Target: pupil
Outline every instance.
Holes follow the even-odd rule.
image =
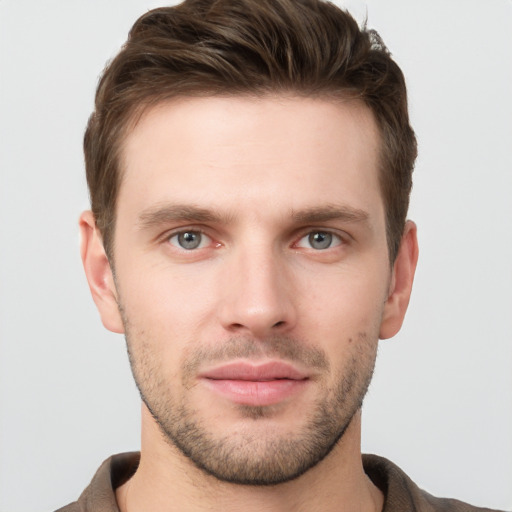
[[[330,233],[322,232],[317,232],[309,235],[309,241],[311,246],[316,249],[324,249],[328,248],[331,244],[332,240],[332,236]]]
[[[186,232],[179,235],[179,242],[182,247],[186,249],[194,249],[198,247],[200,243],[201,239],[199,233],[190,232]]]

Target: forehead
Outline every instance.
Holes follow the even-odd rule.
[[[161,202],[197,203],[201,206],[229,209],[236,215],[241,209],[283,207],[289,210],[318,207],[324,204],[351,203],[353,207],[373,210],[376,216],[383,210],[378,181],[378,131],[371,111],[359,101],[279,96],[235,97],[181,98],[157,105],[146,112],[124,140],[121,162],[122,177],[118,200],[118,215],[125,206],[134,210],[140,210]]]

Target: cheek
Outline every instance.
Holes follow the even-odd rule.
[[[158,319],[160,323],[174,325],[184,322],[190,317],[199,315],[206,312],[209,304],[209,297],[214,296],[212,288],[212,273],[199,269],[193,265],[184,265],[179,267],[160,265],[146,265],[138,276],[127,264],[127,270],[124,274],[125,280],[121,279],[123,296],[128,300],[131,313],[143,318],[147,318],[153,322]],[[135,268],[134,264],[131,268]]]
[[[162,361],[166,361],[165,368],[172,372],[171,367],[176,369],[182,356],[187,347],[196,345],[205,336],[205,332],[215,310],[211,297],[216,297],[206,277],[197,273],[193,275],[187,272],[173,272],[152,268],[138,275],[126,271],[123,276],[127,279],[119,279],[121,285],[119,292],[125,323],[127,322],[133,347],[138,352],[137,346],[142,344],[140,352],[157,355]]]
[[[367,270],[361,271],[354,269],[344,269],[337,272],[331,272],[323,277],[319,276],[305,281],[301,284],[302,291],[298,290],[303,310],[311,312],[311,320],[318,319],[315,323],[318,328],[340,332],[352,332],[355,328],[363,331],[374,328],[376,323],[379,323],[384,308],[384,304],[387,294],[387,280],[377,277]]]
[[[334,371],[333,375],[343,375],[351,365],[360,366],[371,368],[375,358],[386,293],[386,283],[379,284],[366,273],[347,272],[330,281],[328,286],[317,287],[311,297],[309,315],[303,317],[303,328],[308,332],[304,334],[324,350],[332,363]]]

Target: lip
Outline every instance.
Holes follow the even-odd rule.
[[[308,375],[289,363],[278,361],[270,361],[259,363],[240,361],[234,361],[229,363],[206,370],[200,374],[200,377],[221,380],[236,380],[259,381],[266,381],[282,379],[299,380],[307,379]]]
[[[291,364],[279,361],[271,361],[263,363],[256,363],[236,361],[206,370],[199,375],[203,383],[212,391],[235,403],[253,406],[264,406],[273,405],[284,401],[304,389],[309,381],[308,375]]]

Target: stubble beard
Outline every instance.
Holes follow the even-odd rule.
[[[309,411],[305,411],[306,418],[296,432],[278,433],[271,427],[261,430],[261,423],[274,414],[273,406],[256,407],[240,405],[236,407],[240,417],[253,421],[256,428],[249,427],[242,431],[225,435],[214,433],[187,400],[184,392],[181,397],[172,393],[170,384],[165,381],[159,357],[153,352],[151,342],[138,335],[135,341],[128,324],[125,320],[125,328],[128,352],[133,375],[143,401],[158,425],[166,442],[175,447],[197,467],[221,481],[244,485],[265,486],[277,485],[297,478],[324,459],[340,441],[351,422],[361,407],[372,377],[376,355],[376,342],[361,332],[352,342],[356,348],[330,390],[323,386],[323,392]],[[192,358],[182,362],[182,390],[192,389],[196,369],[205,361],[229,360],[239,356],[249,358],[258,356],[279,357],[329,371],[330,365],[324,353],[316,348],[306,347],[296,340],[285,337],[278,337],[265,341],[264,349],[249,338],[231,338],[219,350],[197,350]]]

